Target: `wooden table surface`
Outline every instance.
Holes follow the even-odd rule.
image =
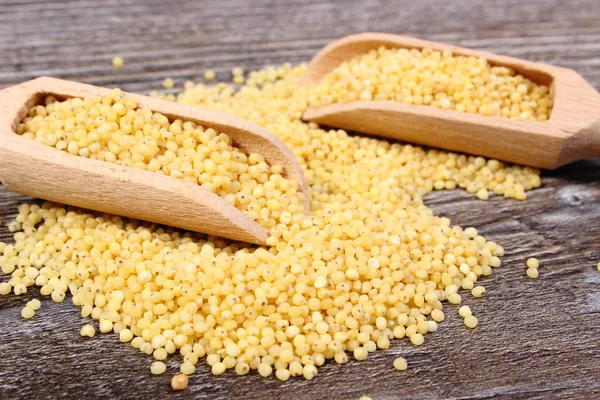
[[[167,374],[157,377],[149,375],[150,358],[119,342],[116,335],[101,335],[91,340],[80,337],[79,328],[87,322],[69,301],[59,305],[45,299],[36,318],[24,322],[19,313],[25,302],[41,295],[34,289],[25,296],[0,296],[0,399],[37,398],[116,398],[149,399],[169,398],[356,399],[365,394],[375,399],[409,398],[414,399],[600,398],[600,273],[595,268],[600,259],[600,162],[597,158],[543,174],[543,187],[530,193],[525,203],[495,197],[483,203],[461,190],[432,193],[426,200],[437,214],[447,216],[460,226],[476,225],[486,237],[503,245],[507,251],[502,268],[486,279],[486,298],[469,301],[481,321],[476,330],[466,330],[452,306],[438,332],[428,335],[424,345],[415,349],[406,340],[394,342],[389,350],[376,352],[365,361],[340,366],[327,363],[313,380],[291,379],[285,383],[251,374],[240,379],[230,372],[214,378],[205,362],[200,362],[186,392],[172,394],[168,381],[176,370],[176,360],[169,361]],[[458,0],[454,1],[422,0],[288,0],[231,0],[209,1],[119,0],[0,0],[0,88],[45,74],[144,93],[160,87],[161,80],[170,75],[180,88],[184,80],[198,78],[206,68],[214,68],[226,80],[233,65],[250,69],[269,64],[306,62],[325,43],[344,35],[368,30],[401,33],[573,68],[600,89],[600,0]],[[0,186],[0,240],[12,240],[6,227],[23,198]],[[525,278],[524,259],[535,255],[542,261],[539,280]],[[392,369],[392,360],[400,355],[407,357],[410,368],[402,374]],[[125,69],[113,71],[110,60],[119,54],[126,59]]]

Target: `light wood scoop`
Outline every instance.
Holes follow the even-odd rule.
[[[554,105],[547,122],[521,121],[441,109],[423,105],[412,105],[394,101],[358,101],[308,108],[303,115],[303,119],[326,125],[436,147],[499,159],[540,168],[553,169],[583,158],[600,156],[600,94],[573,70],[408,37],[381,33],[363,33],[342,38],[327,45],[314,57],[308,67],[304,80],[306,86],[314,85],[343,62],[382,46],[390,48],[431,48],[439,51],[448,50],[457,55],[483,57],[493,65],[508,67],[537,83],[549,86]]]
[[[29,109],[37,104],[42,104],[46,95],[52,95],[59,99],[108,95],[112,90],[104,88],[47,77],[43,77],[0,91],[0,179],[2,183],[18,193],[76,206],[153,222],[237,240],[264,245],[269,231],[220,197],[196,184],[158,173],[73,155],[15,134],[17,124],[26,117]],[[270,165],[281,165],[287,178],[297,181],[303,196],[305,212],[309,213],[310,203],[308,188],[301,169],[290,150],[277,138],[267,131],[246,120],[229,115],[130,93],[123,93],[126,97],[134,99],[140,107],[161,113],[170,118],[191,121],[227,134],[232,138],[235,145],[247,152],[255,152],[263,155]]]

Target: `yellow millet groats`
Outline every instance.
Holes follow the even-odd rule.
[[[464,319],[464,324],[469,328],[475,328],[478,324],[478,320],[475,316],[471,315],[467,315]]]
[[[24,319],[28,319],[32,318],[35,314],[35,311],[32,309],[28,307],[24,307],[21,311],[21,315]]]
[[[527,277],[531,279],[537,279],[539,275],[539,272],[537,268],[527,268],[526,273]]]
[[[168,89],[172,89],[175,85],[173,79],[168,77],[169,78],[165,78],[162,83],[163,88]]]
[[[403,371],[407,369],[408,366],[407,361],[407,360],[402,357],[398,357],[393,361],[393,365],[395,369],[399,371]]]
[[[188,384],[188,376],[184,374],[178,374],[173,377],[171,381],[171,385],[173,390],[183,390],[187,388]]]
[[[11,284],[7,282],[1,282],[0,285],[0,295],[7,295],[11,293],[13,289],[13,288]]]
[[[481,286],[476,286],[471,290],[472,296],[477,298],[482,297],[485,295],[485,287]]]
[[[459,315],[465,318],[470,315],[472,315],[472,311],[470,307],[466,305],[464,305],[459,308]]]
[[[215,79],[216,75],[215,71],[213,70],[206,70],[204,73],[204,78],[208,83],[208,81],[212,81]]]
[[[40,309],[41,308],[41,304],[40,300],[36,299],[33,299],[27,303],[26,306],[34,311],[36,311]]]
[[[125,63],[123,58],[118,56],[112,59],[112,65],[114,69],[122,69]]]
[[[539,259],[535,258],[528,258],[526,262],[527,267],[526,274],[528,278],[533,279],[537,279],[539,275],[539,271],[538,269],[540,265]]]
[[[166,370],[166,364],[161,361],[156,361],[151,364],[151,373],[154,375],[159,375],[163,374]]]
[[[27,116],[17,128],[17,133],[24,137],[76,155],[160,173],[200,185],[205,189],[217,194],[268,229],[279,223],[290,224],[293,215],[302,210],[302,200],[298,192],[297,182],[288,180],[282,176],[283,170],[279,165],[269,166],[262,155],[254,153],[248,155],[234,146],[229,136],[189,121],[176,120],[171,121],[165,116],[137,106],[134,100],[123,95],[120,90],[116,89],[109,95],[90,98],[74,98],[59,102],[53,97],[47,97],[44,104],[32,108]],[[8,228],[13,232],[21,229],[19,221],[12,221]]]
[[[527,258],[526,264],[528,268],[532,268],[536,269],[539,267],[540,263],[538,259],[536,258],[529,258],[528,260]]]
[[[441,52],[426,48],[421,50],[417,49],[393,48],[380,47],[365,54],[357,56],[337,67],[314,87],[308,98],[310,106],[320,106],[336,103],[363,100],[391,100],[414,105],[426,105],[439,108],[513,119],[543,121],[548,119],[552,106],[552,102],[548,86],[538,85],[507,67],[491,65],[486,59],[456,55],[448,51]]]
[[[95,335],[95,329],[92,325],[88,324],[86,324],[81,328],[80,333],[81,336],[94,337]]]
[[[190,85],[177,96],[166,96],[171,100],[237,115],[252,120],[275,134],[289,146],[304,170],[311,192],[311,215],[303,215],[290,198],[297,188],[281,178],[268,189],[281,206],[272,208],[267,201],[253,200],[256,217],[271,220],[269,247],[260,247],[50,203],[20,206],[14,244],[1,244],[0,266],[11,278],[0,292],[24,292],[33,285],[40,286],[42,294],[61,300],[68,291],[82,315],[100,321],[100,332],[113,331],[133,347],[161,362],[176,351],[182,356],[181,373],[173,378],[173,389],[185,388],[195,365],[205,359],[215,375],[234,372],[241,376],[253,371],[282,380],[299,376],[312,380],[326,360],[344,365],[351,358],[364,361],[373,350],[389,348],[392,339],[403,339],[419,347],[444,319],[445,301],[460,304],[462,288],[471,288],[500,264],[505,249],[479,235],[475,228],[464,229],[435,214],[423,203],[423,197],[435,189],[465,188],[472,193],[484,188],[510,198],[540,185],[539,171],[489,160],[350,134],[340,130],[326,130],[300,119],[309,97],[300,84],[306,67],[284,66],[249,73],[246,85],[236,92],[230,85]],[[212,179],[231,176],[241,162],[261,174],[248,180],[257,182],[270,171],[259,156],[246,157],[234,149],[226,136],[187,123],[167,120],[150,113],[136,108],[115,92],[111,97],[62,103],[51,100],[33,112],[21,126],[18,133],[76,154],[158,171],[204,185],[210,182],[218,194],[222,187]],[[188,138],[196,141],[189,151],[202,145],[222,156],[205,181],[183,165],[184,154],[211,156],[203,151],[187,152]],[[112,120],[96,138],[85,123],[93,112],[93,124],[103,111],[112,118],[127,116],[132,132],[149,129],[145,135],[114,134]],[[228,192],[246,192],[249,182],[229,178]],[[465,318],[466,326],[474,328],[478,320],[469,313]],[[83,126],[67,136],[64,124],[70,124]],[[151,373],[164,373],[163,364],[152,364]],[[112,136],[118,137],[118,149],[111,145]],[[55,113],[67,113],[68,117],[50,118]],[[254,193],[255,199],[263,199],[268,194]],[[81,334],[93,335],[91,326]],[[131,152],[132,146],[148,147]]]

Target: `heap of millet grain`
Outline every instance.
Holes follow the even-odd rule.
[[[548,86],[538,85],[507,67],[491,65],[486,59],[456,55],[447,50],[442,52],[429,49],[391,49],[380,47],[341,64],[319,82],[309,96],[309,105],[316,106],[359,100],[393,100],[409,104],[422,105],[512,119],[546,121],[550,114],[552,103]]]
[[[435,216],[423,203],[423,196],[435,189],[467,188],[472,194],[484,188],[508,197],[524,198],[524,191],[541,185],[538,170],[508,165],[496,161],[348,134],[340,130],[326,130],[300,119],[309,97],[300,84],[306,66],[285,66],[250,72],[246,84],[238,91],[223,83],[210,87],[188,83],[184,91],[172,100],[237,115],[252,120],[280,137],[292,150],[302,167],[311,190],[312,212],[308,217],[295,212],[289,220],[279,222],[270,229],[269,247],[260,247],[55,204],[20,206],[14,244],[0,244],[0,265],[11,280],[0,284],[0,294],[23,294],[32,285],[41,286],[41,293],[61,302],[68,290],[83,316],[99,321],[100,332],[116,331],[122,341],[157,359],[150,370],[157,375],[165,371],[163,359],[177,351],[182,355],[181,374],[193,374],[197,362],[204,357],[216,376],[231,368],[239,376],[255,370],[264,377],[274,374],[280,381],[296,375],[311,379],[327,359],[346,364],[349,353],[360,361],[377,349],[387,349],[393,339],[407,338],[416,347],[444,320],[444,302],[461,303],[461,289],[473,289],[476,282],[500,266],[503,247],[480,236],[475,228],[454,227],[448,218]],[[177,375],[172,387],[185,388],[187,380]],[[399,360],[395,368],[405,368]]]

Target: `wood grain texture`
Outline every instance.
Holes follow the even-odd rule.
[[[600,156],[600,94],[573,70],[535,62],[394,34],[368,32],[363,34],[350,35],[328,44],[310,61],[304,80],[306,86],[315,85],[342,63],[381,47],[417,49],[429,48],[439,51],[449,51],[456,55],[487,59],[493,65],[506,66],[539,84],[550,87],[550,94],[554,103],[549,120],[541,122],[514,120],[409,104],[396,101],[355,101],[308,108],[303,114],[303,119],[325,125],[430,146],[508,161],[538,168],[554,169],[577,160]]]
[[[461,190],[434,192],[425,201],[438,214],[450,217],[455,224],[477,226],[485,236],[507,248],[504,265],[485,281],[488,290],[485,298],[467,301],[481,320],[476,330],[465,330],[455,308],[448,306],[447,320],[416,349],[404,341],[393,341],[390,350],[374,353],[365,361],[340,366],[326,364],[312,381],[292,379],[285,383],[251,374],[240,379],[229,373],[217,378],[211,376],[207,365],[200,362],[186,392],[173,394],[168,385],[169,376],[175,372],[175,359],[169,362],[168,374],[155,378],[149,374],[150,358],[118,342],[116,335],[103,335],[90,340],[79,336],[79,328],[86,322],[72,304],[45,301],[34,320],[22,321],[19,310],[31,297],[40,297],[37,290],[20,298],[0,296],[0,399],[51,398],[55,399],[106,398],[157,399],[161,398],[252,399],[357,399],[364,394],[376,399],[410,398],[499,399],[600,399],[600,275],[594,267],[600,259],[600,160],[588,160],[543,175],[543,187],[530,193],[526,202],[495,198],[483,203]],[[327,42],[348,34],[364,31],[379,31],[402,34],[563,66],[577,71],[596,88],[600,88],[600,5],[597,1],[541,0],[458,0],[453,2],[393,0],[310,0],[196,1],[128,0],[80,1],[0,0],[0,86],[7,86],[45,74],[142,93],[158,88],[163,78],[171,76],[181,88],[183,81],[200,77],[205,68],[215,68],[220,79],[230,78],[230,69],[238,64],[248,70],[267,64],[307,61]],[[10,240],[6,225],[24,198],[0,187],[0,240]],[[539,280],[525,278],[524,260],[533,255],[543,260]],[[392,360],[399,355],[408,358],[410,368],[402,374],[392,369]],[[127,61],[124,70],[113,71],[109,60],[120,54]]]
[[[43,96],[53,95],[59,98],[88,97],[110,95],[110,89],[53,78],[43,77],[11,87],[0,92],[0,160],[0,179],[4,185],[19,193],[52,201],[177,227],[190,230],[258,244],[265,244],[269,231],[217,195],[189,182],[152,172],[72,155],[16,135],[16,124],[26,116],[29,109],[43,100]],[[307,185],[300,166],[287,146],[271,133],[251,122],[234,116],[190,106],[176,104],[165,100],[124,92],[124,96],[134,99],[139,107],[161,113],[171,119],[191,121],[227,134],[231,137],[235,145],[249,153],[260,153],[271,165],[282,165],[285,176],[297,182],[303,197],[305,212],[310,212],[310,199]]]

